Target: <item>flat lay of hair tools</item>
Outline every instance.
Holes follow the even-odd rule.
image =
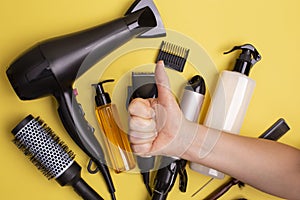
[[[6,1],[1,4],[0,64],[1,118],[0,122],[1,186],[0,199],[36,199],[51,200],[55,199],[114,200],[235,200],[239,199],[268,200],[299,199],[300,173],[298,166],[300,156],[299,113],[300,94],[296,90],[300,84],[298,63],[300,36],[299,18],[300,1],[256,1],[247,2],[234,0],[216,1],[128,0],[92,1],[66,0],[54,2],[49,0],[38,1],[28,0],[24,1]]]

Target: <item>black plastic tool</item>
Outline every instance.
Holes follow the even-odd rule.
[[[163,60],[165,65],[165,66],[180,72],[183,72],[185,64],[186,63],[189,52],[189,49],[170,43],[171,42],[162,41],[158,55],[156,61]]]

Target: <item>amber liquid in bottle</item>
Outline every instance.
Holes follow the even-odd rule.
[[[135,161],[130,144],[128,138],[127,134],[119,127],[116,121],[120,121],[113,115],[112,104],[111,103],[96,107],[96,114],[100,125],[104,135],[105,144],[108,152],[109,159],[113,168],[117,174],[123,171],[127,171],[133,169],[135,166]]]

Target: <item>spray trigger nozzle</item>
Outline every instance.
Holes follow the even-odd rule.
[[[246,75],[250,75],[249,74],[251,67],[259,61],[261,60],[261,56],[257,50],[253,45],[249,44],[243,44],[245,45],[238,46],[234,46],[230,51],[224,52],[224,54],[228,54],[236,50],[242,50],[242,53],[240,54],[233,71],[237,71]]]
[[[245,45],[238,46],[234,46],[230,51],[224,52],[224,54],[227,54],[232,52],[236,50],[241,50],[243,51],[241,55],[240,56],[244,53],[245,55],[246,51],[248,55],[252,55],[253,56],[253,60],[252,58],[251,61],[252,65],[253,65],[257,62],[261,60],[261,56],[257,50],[253,45],[249,44],[245,44]]]

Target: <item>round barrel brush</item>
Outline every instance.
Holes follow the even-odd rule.
[[[11,131],[15,137],[13,141],[19,149],[23,151],[25,155],[29,157],[32,163],[49,179],[53,178],[62,186],[72,186],[77,194],[81,196],[85,200],[103,200],[103,198],[98,194],[82,179],[80,174],[81,170],[81,166],[74,160],[75,155],[59,138],[39,117],[35,118],[31,115],[29,115],[24,119]]]

